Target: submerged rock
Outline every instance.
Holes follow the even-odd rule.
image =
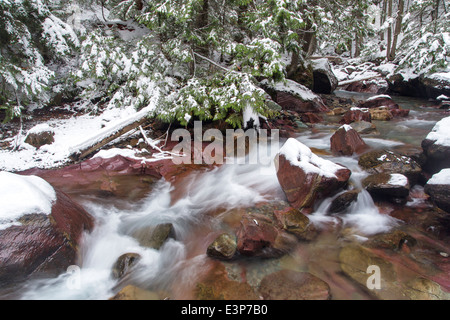
[[[278,257],[290,251],[297,242],[295,237],[276,227],[270,218],[259,214],[247,214],[242,218],[240,227],[237,233],[237,250],[241,255],[268,258]]]
[[[376,127],[373,123],[365,121],[357,121],[351,123],[350,126],[360,134],[368,134],[377,132],[377,128]]]
[[[151,248],[159,250],[166,240],[175,236],[173,225],[170,223],[164,223],[166,224],[161,224],[154,226],[150,226],[139,229],[133,232],[133,237],[139,241],[140,245]]]
[[[387,121],[388,121],[392,120],[394,116],[393,116],[392,112],[385,107],[379,107],[381,108],[377,108],[371,109],[369,110],[371,117],[372,120]]]
[[[331,298],[330,287],[326,282],[311,274],[306,272],[299,272],[288,270],[282,270],[265,276],[262,280],[258,291],[265,300],[328,300]]]
[[[237,248],[237,244],[235,235],[224,233],[219,236],[208,246],[207,251],[207,255],[214,258],[226,260],[231,260],[235,255]]]
[[[290,138],[285,143],[277,156],[277,177],[289,203],[296,209],[307,209],[312,207],[317,199],[323,198],[335,192],[347,184],[351,174],[350,170],[342,166],[321,158],[312,153],[311,149],[295,139]]]
[[[112,277],[115,279],[120,279],[122,278],[130,272],[137,264],[141,259],[140,255],[136,253],[125,253],[118,258],[112,268]]]
[[[291,209],[286,212],[279,211],[275,212],[275,216],[282,229],[296,236],[300,240],[304,240],[308,241],[312,240],[316,237],[318,233],[316,229],[307,216],[303,214],[299,211],[295,209]]]
[[[150,291],[131,285],[127,285],[114,296],[109,300],[127,300],[136,301],[145,300],[143,301],[152,300],[160,300],[159,296],[157,293]]]
[[[332,202],[328,210],[329,213],[337,213],[345,211],[351,204],[357,200],[359,194],[359,190],[352,190],[343,193],[335,198]]]

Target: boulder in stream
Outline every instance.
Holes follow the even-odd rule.
[[[446,212],[450,213],[450,169],[444,169],[439,172],[433,175],[431,179],[429,179],[424,189],[426,193],[430,195],[432,202],[438,207]]]
[[[290,137],[280,150],[277,156],[277,177],[289,203],[295,208],[300,210],[305,209],[307,210],[312,207],[317,199],[320,199],[332,194],[347,184],[351,174],[351,171],[345,167],[324,159],[312,153],[311,149],[297,140]]]
[[[371,174],[382,173],[397,173],[405,175],[408,179],[410,186],[414,185],[420,178],[422,170],[420,165],[410,157],[399,154],[389,150],[373,150],[361,155],[358,162],[359,166]]]
[[[444,118],[437,122],[431,131],[422,142],[422,147],[425,154],[427,158],[426,163],[424,167],[426,171],[432,174],[438,172],[444,168],[450,168],[450,116]]]
[[[367,149],[368,147],[364,141],[360,136],[357,131],[353,129],[350,125],[343,125],[334,133],[330,139],[332,153],[336,155],[349,156],[353,155],[355,153],[360,153]]]
[[[44,180],[35,176],[24,176],[0,171],[0,205],[2,209],[0,216],[0,224],[2,228],[0,232],[0,284],[4,285],[14,282],[25,280],[31,276],[35,277],[56,276],[66,271],[68,267],[77,263],[79,258],[79,247],[81,243],[83,232],[92,230],[94,223],[92,216],[82,207],[73,201],[68,195],[54,188]]]

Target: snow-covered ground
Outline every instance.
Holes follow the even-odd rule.
[[[148,113],[153,106],[150,106],[138,112],[132,107],[120,108],[110,108],[106,110],[101,114],[96,116],[88,114],[80,116],[74,116],[68,119],[56,119],[47,121],[45,124],[39,124],[28,131],[35,132],[49,130],[54,131],[54,143],[42,146],[38,149],[26,143],[24,143],[28,132],[24,132],[22,135],[14,137],[13,141],[18,141],[19,145],[16,151],[6,150],[0,150],[0,170],[13,172],[26,170],[35,167],[44,169],[57,167],[66,164],[69,160],[70,155],[86,146],[93,141],[101,138],[113,132],[125,124],[134,122],[137,119]]]

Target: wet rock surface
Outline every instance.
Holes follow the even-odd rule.
[[[44,215],[39,212],[23,216],[18,220],[22,223],[0,231],[0,283],[5,285],[24,280],[30,277],[37,277],[56,276],[66,271],[69,266],[77,263],[80,257],[79,245],[84,232],[92,230],[94,226],[94,218],[62,191],[56,190],[57,199],[52,208],[50,215]]]

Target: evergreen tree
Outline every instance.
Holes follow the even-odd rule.
[[[24,108],[33,103],[41,106],[50,100],[50,96],[47,91],[49,84],[55,73],[49,66],[50,63],[63,59],[70,54],[72,49],[78,45],[78,39],[71,27],[54,15],[42,0],[0,0],[0,108],[6,110],[6,121],[16,117],[20,117]]]

